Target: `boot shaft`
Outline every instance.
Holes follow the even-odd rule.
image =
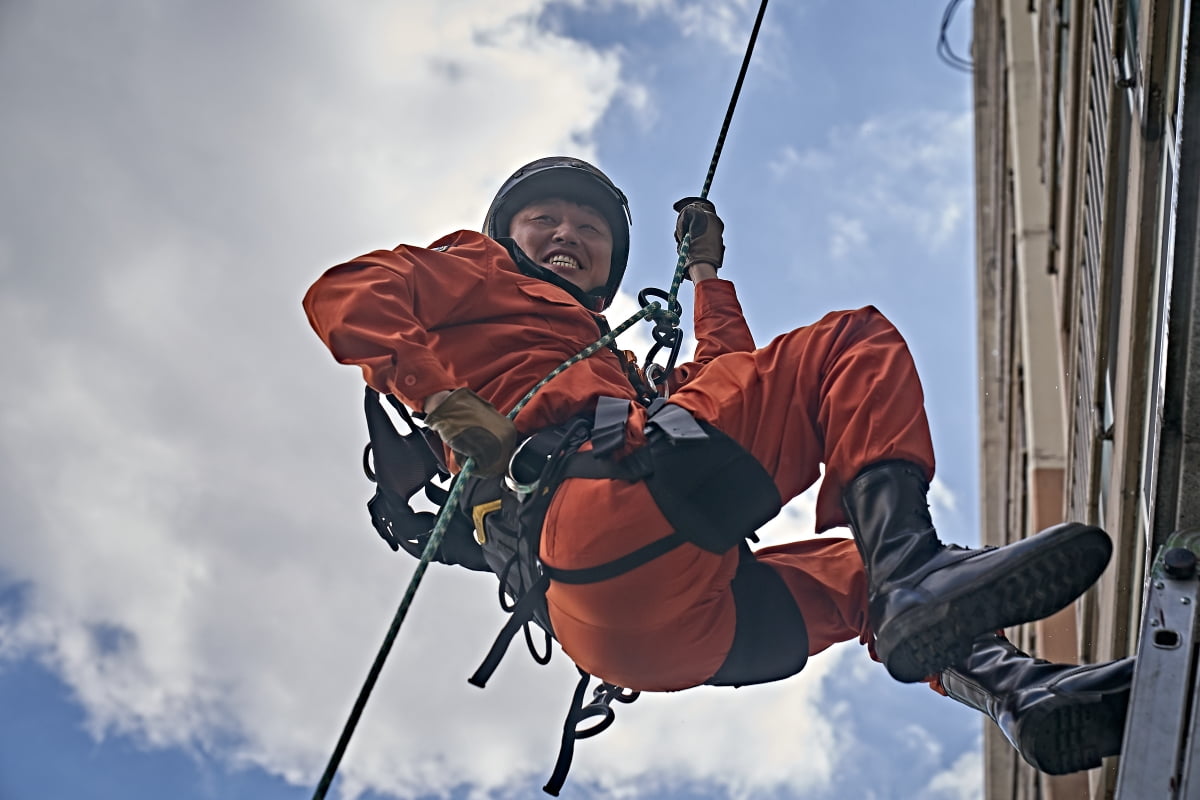
[[[843,489],[843,504],[868,580],[869,621],[876,638],[876,651],[892,676],[903,682],[915,682],[970,657],[976,636],[1050,616],[1077,598],[1101,574],[1111,554],[1111,540],[1096,527],[1067,522],[1003,547],[974,549],[942,544],[932,524],[927,501],[928,483],[924,469],[906,461],[889,461],[869,466]]]
[[[847,485],[843,494],[843,505],[866,569],[872,597],[884,589],[888,584],[912,572],[930,560],[941,548],[928,508],[927,495],[929,485],[919,467],[908,462],[894,461],[871,466]]]
[[[941,673],[941,685],[950,697],[978,710],[999,722],[1005,700],[1021,688],[1050,680],[1067,667],[1029,656],[1014,645],[1004,636],[989,634],[977,638],[967,658]]]
[[[999,635],[979,636],[967,658],[942,672],[940,683],[948,696],[989,716],[1027,763],[1049,774],[1063,774],[1099,766],[1102,758],[1119,753],[1132,681],[1133,659],[1077,666],[1053,663],[1027,655]]]

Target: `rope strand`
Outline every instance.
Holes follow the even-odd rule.
[[[715,174],[717,165],[723,150],[724,144],[748,69],[767,6],[767,0],[762,0],[751,33],[743,60],[727,110],[700,197],[706,200]]]
[[[439,547],[449,523],[450,515],[445,510],[455,507],[462,492],[465,478],[469,476],[474,466],[474,459],[468,459],[454,480],[448,496],[412,577],[368,673],[314,793],[313,800],[323,800],[328,792],[350,740],[357,725],[415,596],[416,591],[433,556]]]

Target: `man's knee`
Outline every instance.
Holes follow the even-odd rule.
[[[734,640],[726,659],[716,674],[705,683],[712,685],[748,685],[784,679],[799,672],[808,659],[809,645],[806,624],[795,599],[780,575],[768,565],[756,559],[743,544],[742,556],[731,586],[736,607],[736,624]]]

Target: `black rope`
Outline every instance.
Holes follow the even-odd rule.
[[[657,307],[647,316],[655,325],[653,335],[655,343],[644,360],[643,371],[653,387],[665,396],[668,378],[675,365],[682,343],[682,333],[679,328],[681,307],[676,299],[683,280],[692,235],[688,231],[681,240],[676,268],[669,292],[648,288],[639,293],[639,303],[649,308],[648,295],[666,299],[666,308]],[[707,199],[732,121],[769,0],[761,1],[743,59],[717,140],[700,196],[701,199]],[[667,367],[660,367],[652,361],[664,347],[668,352]]]
[[[706,199],[708,195],[732,120],[735,108],[741,91],[765,12],[768,0],[762,0],[748,43],[744,57],[727,110],[700,197]]]
[[[445,529],[445,521],[440,517],[428,543],[377,653],[313,795],[314,800],[323,800],[328,792],[350,740],[362,714],[413,600],[417,589],[429,563],[440,542]],[[474,468],[473,458],[468,460],[456,478],[452,496],[455,502],[465,479]],[[449,515],[442,515],[447,521]]]
[[[953,18],[962,0],[950,0],[943,13],[937,45],[937,54],[944,63],[953,68],[968,73],[973,72],[973,61],[969,58],[965,58],[953,52],[948,40],[948,31]]]

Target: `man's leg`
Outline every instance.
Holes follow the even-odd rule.
[[[978,635],[1049,615],[1068,604],[1094,582],[1107,563],[1112,547],[1105,533],[1091,526],[1065,525],[1001,549],[973,550],[942,545],[929,519],[926,498],[934,460],[919,378],[903,338],[882,314],[871,308],[829,314],[817,323],[783,335],[757,351],[722,355],[705,366],[699,375],[670,398],[740,442],[769,470],[785,500],[800,493],[816,480],[820,461],[826,471],[817,502],[817,530],[849,523],[866,569],[872,626],[880,657],[897,680],[915,682],[964,658]]]
[[[870,642],[871,634],[868,618],[867,580],[861,559],[852,540],[838,537],[824,537],[819,539],[808,539],[757,549],[754,557],[778,572],[802,611],[809,638],[809,654],[813,655],[836,643],[856,638],[863,643]]]
[[[717,555],[687,542],[624,574],[594,583],[574,584],[552,580],[547,599],[556,635],[569,656],[590,673],[629,688],[660,691],[675,690],[707,682],[745,684],[786,677],[779,658],[794,666],[798,641],[801,655],[819,652],[835,642],[868,636],[866,577],[861,559],[851,540],[831,536],[762,548],[753,555],[763,570],[776,573],[784,597],[760,583],[764,576],[744,568],[738,547]],[[573,479],[565,482],[552,501],[543,532],[541,556],[554,569],[587,569],[619,559],[670,534],[672,530],[643,484],[614,480]],[[739,596],[737,582],[745,577],[756,582],[751,591]],[[791,615],[795,609],[803,619],[798,625]],[[766,642],[761,660],[754,650]]]
[[[1081,666],[1057,664],[1028,656],[1001,636],[988,634],[977,639],[968,658],[939,675],[942,693],[991,717],[1025,761],[1039,770],[1052,774],[1064,774],[1100,766],[1102,758],[1120,753],[1131,689],[1134,658]]]

